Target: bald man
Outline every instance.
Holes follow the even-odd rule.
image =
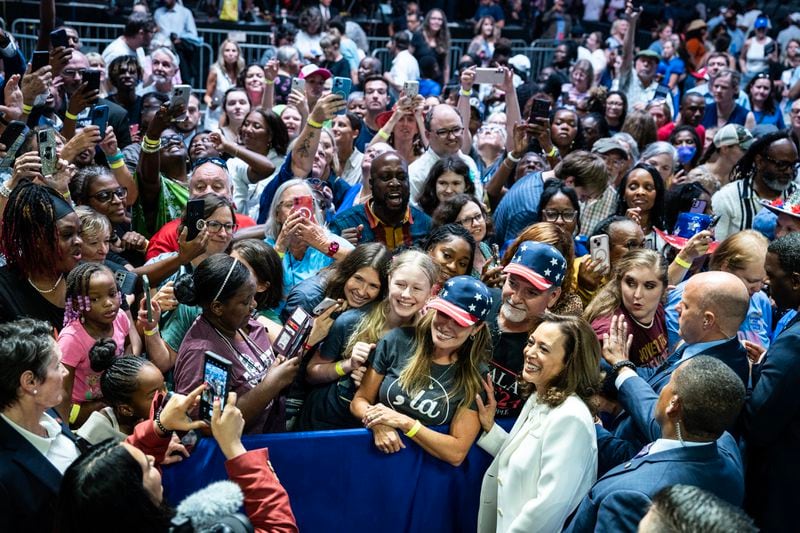
[[[640,392],[644,383],[658,394],[669,383],[670,377],[680,364],[699,355],[705,355],[716,358],[732,369],[746,386],[749,380],[749,367],[746,350],[738,340],[737,331],[746,316],[749,305],[749,294],[743,282],[733,274],[718,271],[695,274],[687,282],[680,302],[677,307],[679,315],[679,333],[682,341],[664,363],[657,368],[636,368],[627,361],[627,355],[602,353],[611,368],[610,375],[618,392],[618,400],[625,412],[619,415],[608,430],[598,429],[599,468],[602,473],[625,459],[625,447],[621,447],[619,440],[605,440],[610,431],[617,438],[638,449],[649,441],[646,436],[657,428],[652,411],[652,405],[643,403]]]
[[[459,151],[462,143],[464,125],[461,117],[456,109],[448,104],[440,104],[431,108],[424,120],[425,132],[429,145],[426,151],[414,162],[409,167],[411,202],[416,204],[417,198],[424,187],[425,182],[433,165],[445,156],[457,156],[465,162],[469,168],[469,177],[475,185],[475,196],[479,199],[483,199],[483,189],[477,167],[472,158]]]

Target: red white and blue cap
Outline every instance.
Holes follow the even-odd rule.
[[[472,326],[481,321],[485,320],[492,306],[492,298],[489,290],[485,284],[471,276],[463,275],[454,277],[448,280],[440,291],[438,296],[430,301],[427,305],[427,309],[434,309],[445,314],[454,320],[462,327]]]
[[[549,244],[532,241],[523,241],[519,246],[516,253],[512,258],[508,265],[504,268],[503,272],[520,276],[535,286],[538,290],[547,290],[554,286],[560,286],[564,279],[567,263],[563,256],[556,248]]]

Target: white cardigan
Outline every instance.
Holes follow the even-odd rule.
[[[577,395],[572,395],[554,409],[538,402],[535,392],[527,401],[509,435],[497,423],[478,440],[478,445],[495,457],[485,474],[482,485],[477,529],[479,533],[536,532],[557,532],[561,530],[566,519],[576,508],[597,479],[597,444],[593,420],[587,407]]]

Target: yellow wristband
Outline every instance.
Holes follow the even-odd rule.
[[[691,267],[691,263],[686,261],[682,259],[678,256],[676,255],[674,262],[681,267],[685,269],[689,269]]]
[[[558,154],[558,150],[554,145],[549,152],[546,153],[547,157],[554,157]]]
[[[310,126],[314,128],[321,129],[323,125],[323,124],[317,122],[309,118],[308,120],[307,118],[307,124]]]
[[[144,331],[144,335],[147,336],[153,336],[159,333],[159,328],[157,325],[154,329],[150,330],[145,329]]]
[[[345,375],[347,374],[343,368],[342,363],[341,361],[337,361],[335,365],[335,370],[338,376],[341,377]]]
[[[69,425],[74,424],[77,419],[81,409],[81,405],[79,404],[73,404],[70,411],[69,420]]]
[[[281,260],[282,259],[283,259],[285,255],[285,252],[278,252],[276,249],[276,252]]]
[[[379,129],[377,133],[378,136],[384,140],[388,140],[390,136],[390,134],[389,134],[382,129]]]
[[[146,135],[143,138],[143,143],[149,145],[153,146],[160,145],[161,141],[160,142],[160,138],[155,140],[151,139]]]
[[[30,114],[33,108],[33,106],[25,104],[23,104],[22,107],[23,113],[26,114]]]
[[[78,115],[73,114],[68,111],[65,112],[65,117],[70,120],[76,121],[78,117],[76,116]]]
[[[122,167],[126,164],[124,160],[118,160],[113,162],[109,163],[109,167],[114,170]]]
[[[411,429],[407,432],[405,434],[407,437],[412,438],[416,435],[421,428],[422,427],[422,423],[418,420],[417,419]]]
[[[272,85],[274,84],[274,80],[265,79],[264,82],[267,85]]]

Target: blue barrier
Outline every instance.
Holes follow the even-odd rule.
[[[417,532],[458,533],[475,531],[481,481],[492,457],[474,445],[462,465],[456,468],[431,456],[410,440],[403,437],[406,448],[395,454],[385,455],[375,448],[371,433],[363,429],[301,433],[270,434],[245,437],[242,441],[247,449],[268,447],[273,466],[289,496],[301,532]],[[168,501],[176,505],[186,496],[217,480],[226,479],[223,455],[213,439],[201,439],[188,459],[164,469],[163,482]],[[513,424],[513,420],[503,420],[500,424],[508,430]]]

